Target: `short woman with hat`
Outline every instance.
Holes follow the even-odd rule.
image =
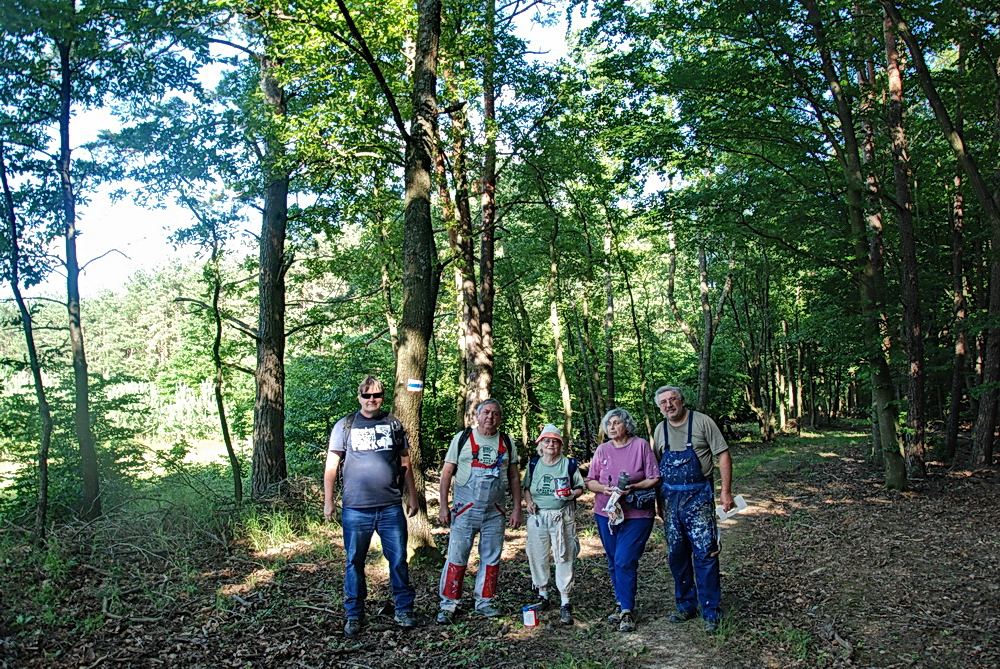
[[[550,604],[548,589],[550,551],[555,565],[555,583],[561,597],[560,621],[565,624],[573,624],[572,611],[569,596],[573,583],[573,564],[578,551],[575,515],[575,500],[583,494],[585,485],[575,460],[562,455],[563,443],[561,432],[555,425],[547,424],[536,441],[538,456],[532,457],[525,471],[523,483],[523,495],[528,513],[526,549],[533,583],[538,592],[537,609],[546,610]]]

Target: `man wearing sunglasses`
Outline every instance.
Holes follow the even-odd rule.
[[[415,591],[410,582],[406,556],[408,533],[406,516],[413,517],[417,513],[418,505],[405,431],[396,416],[382,410],[384,387],[376,377],[369,375],[360,384],[358,394],[360,410],[339,420],[331,432],[324,476],[324,515],[328,521],[334,520],[336,507],[334,496],[338,475],[341,470],[341,522],[346,559],[344,586],[344,606],[348,618],[343,632],[349,637],[358,636],[364,624],[366,594],[365,561],[373,534],[378,533],[388,565],[395,606],[395,622],[404,628],[416,627],[413,611]],[[401,504],[404,487],[407,494],[406,515]]]

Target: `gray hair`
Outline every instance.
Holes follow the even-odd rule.
[[[494,404],[497,408],[502,419],[503,413],[502,407],[499,401],[493,398],[487,398],[477,405],[475,412],[477,416],[484,407],[489,404]]]
[[[602,430],[607,434],[607,427],[608,421],[612,418],[617,417],[623,422],[627,436],[631,437],[636,435],[637,431],[636,423],[630,413],[626,410],[622,408],[613,408],[607,412],[602,420],[601,425]]]
[[[658,398],[660,395],[671,391],[677,394],[680,399],[682,404],[686,404],[686,401],[684,392],[680,387],[669,385],[665,385],[658,388],[655,392],[653,397],[654,403],[658,405]]]

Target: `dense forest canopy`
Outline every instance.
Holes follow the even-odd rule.
[[[872,451],[890,487],[903,488],[932,461],[970,455],[977,466],[993,464],[1000,382],[1000,13],[987,2],[641,2],[307,2],[2,0],[0,151],[4,299],[0,335],[0,450],[9,475],[0,504],[44,533],[47,513],[96,516],[144,475],[151,451],[170,462],[205,441],[225,444],[235,499],[281,496],[295,474],[317,475],[332,422],[356,407],[355,386],[368,372],[381,376],[416,447],[415,465],[433,468],[477,401],[492,395],[503,403],[507,430],[524,442],[546,422],[561,424],[581,459],[601,440],[599,421],[609,407],[627,407],[647,435],[659,419],[651,395],[665,382],[686,388],[690,404],[713,415],[732,437],[751,429],[763,439],[846,416],[870,421]],[[100,234],[100,221],[87,217],[91,193],[109,186],[146,207],[182,207],[189,219],[171,241],[194,251],[193,260],[151,263],[118,290],[82,299],[78,234]],[[519,35],[531,21],[566,26],[571,52],[559,60],[538,58]],[[77,118],[86,110],[108,110],[117,124],[83,146],[77,142]]]

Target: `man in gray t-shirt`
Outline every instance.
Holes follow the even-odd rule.
[[[338,474],[342,470],[341,494],[342,502],[341,522],[346,559],[344,586],[344,606],[348,617],[343,631],[350,637],[358,636],[364,623],[364,606],[367,590],[365,579],[365,561],[373,533],[377,532],[381,540],[383,553],[389,564],[389,572],[395,604],[395,620],[401,627],[412,628],[417,624],[413,615],[415,591],[410,583],[406,556],[408,533],[406,516],[414,516],[419,508],[408,453],[408,443],[405,431],[397,418],[381,409],[384,399],[384,388],[377,378],[369,376],[360,384],[358,395],[360,410],[339,420],[331,432],[324,478],[324,515],[329,522],[334,519],[335,506],[334,495]],[[404,487],[408,495],[405,516],[401,502]]]

